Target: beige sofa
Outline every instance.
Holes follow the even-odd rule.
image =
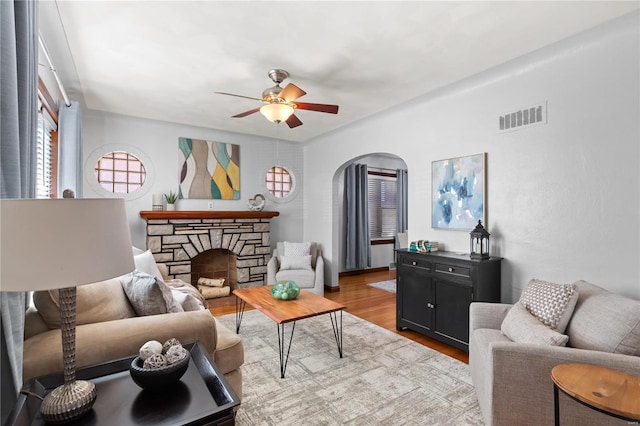
[[[579,297],[565,333],[570,338],[567,347],[552,346],[530,343],[515,343],[501,333],[501,324],[512,306],[507,304],[472,303],[470,307],[470,330],[469,361],[471,374],[486,425],[505,425],[533,426],[554,424],[553,385],[549,374],[554,366],[565,363],[585,363],[616,369],[640,376],[640,302],[611,293],[601,288],[583,281],[575,282],[578,288]],[[598,426],[605,425],[629,425],[626,421],[616,419],[586,407],[560,392],[560,425]]]
[[[202,343],[238,396],[242,397],[242,376],[240,368],[244,361],[244,352],[241,338],[218,322],[202,304],[194,306],[193,297],[183,300],[184,308],[195,309],[182,312],[143,316],[137,316],[118,278],[78,287],[77,292],[76,366],[80,367],[115,359],[136,355],[143,344],[151,339],[163,342],[172,337],[186,343],[198,340]],[[59,310],[56,291],[34,293],[35,308],[30,308],[26,314],[23,365],[23,378],[25,382],[34,377],[63,371]]]

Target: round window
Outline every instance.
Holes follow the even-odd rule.
[[[279,199],[287,198],[293,190],[293,181],[292,176],[286,168],[279,166],[274,166],[267,171],[266,176],[266,187],[270,194]]]
[[[101,187],[110,192],[118,194],[129,194],[141,188],[146,179],[146,169],[140,160],[135,156],[129,153],[121,151],[115,151],[101,157],[97,162],[95,169],[95,175],[97,180]]]

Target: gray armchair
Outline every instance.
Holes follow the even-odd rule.
[[[311,269],[304,268],[300,269],[282,269],[282,255],[284,252],[284,242],[277,242],[276,247],[267,265],[267,284],[275,284],[276,281],[289,280],[295,281],[300,288],[322,296],[324,295],[324,262],[319,245],[312,241],[310,247],[311,263]]]

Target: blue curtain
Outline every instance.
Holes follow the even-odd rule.
[[[408,227],[408,208],[407,175],[407,169],[397,169],[396,172],[397,177],[396,182],[396,221],[397,219],[396,228],[398,233],[403,233],[407,231]]]
[[[83,189],[82,148],[82,136],[80,107],[78,102],[72,101],[69,107],[64,102],[60,102],[58,114],[59,148],[59,153],[58,162],[59,166],[58,181],[58,194],[62,195],[65,189],[73,190],[76,198],[82,198]]]
[[[371,255],[369,233],[368,210],[368,189],[367,168],[367,164],[352,164],[345,169],[346,222],[346,269],[351,270],[365,269],[371,265]]]
[[[33,1],[4,1],[0,2],[0,198],[35,198],[36,180],[37,103],[38,32],[37,27],[37,3]],[[24,316],[26,304],[26,293],[0,292],[1,350],[1,412],[3,425],[12,408],[22,385],[22,360],[24,329]]]

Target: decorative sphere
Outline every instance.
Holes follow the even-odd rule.
[[[187,355],[187,351],[180,345],[174,345],[169,348],[166,352],[165,356],[168,364],[173,364],[184,359]]]
[[[148,358],[144,360],[143,368],[148,369],[156,369],[161,368],[167,365],[167,361],[164,355],[160,354],[153,354]]]
[[[271,293],[274,298],[280,300],[291,300],[296,299],[300,292],[300,287],[293,281],[277,281],[271,290]]]
[[[139,350],[139,355],[142,360],[145,360],[151,356],[155,354],[161,354],[163,351],[163,345],[157,341],[153,340],[145,343]]]
[[[170,338],[161,346],[163,347],[162,352],[164,354],[166,354],[170,347],[178,345],[179,346],[182,346],[179,340],[175,338]]]

